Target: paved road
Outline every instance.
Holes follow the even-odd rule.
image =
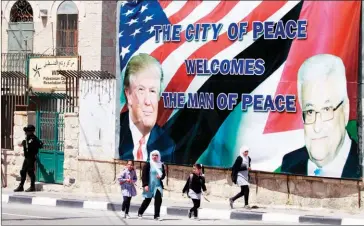
[[[54,207],[29,205],[23,204],[8,204],[2,203],[2,224],[5,225],[142,225],[218,225],[253,225],[272,225],[267,223],[256,221],[245,221],[223,220],[204,220],[196,221],[181,217],[176,217],[170,216],[163,218],[164,220],[160,222],[154,221],[151,215],[146,215],[144,219],[140,220],[135,218],[126,220],[121,217],[117,212],[81,209]],[[278,225],[286,224],[288,223],[274,222]],[[131,217],[135,217],[135,213],[131,213]]]

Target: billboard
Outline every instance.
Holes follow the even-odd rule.
[[[117,115],[118,131],[116,140],[120,159],[130,159],[147,161],[152,150],[160,150],[163,162],[176,164],[189,165],[197,162],[209,166],[227,168],[232,166],[243,145],[249,147],[253,170],[301,175],[357,179],[361,178],[357,128],[358,79],[359,75],[360,1],[138,1],[121,1],[118,6],[117,63],[119,70],[118,78],[120,98],[117,105],[121,114]]]

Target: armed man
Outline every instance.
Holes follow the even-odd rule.
[[[36,128],[32,125],[28,125],[28,126],[23,128],[24,131],[26,136],[25,140],[24,140],[18,145],[23,147],[25,160],[24,159],[21,171],[20,170],[21,180],[20,185],[13,191],[15,192],[19,192],[24,191],[24,184],[26,180],[26,174],[28,173],[29,176],[31,180],[31,187],[26,190],[26,192],[34,192],[35,190],[35,165],[36,157],[40,148],[43,148],[43,143],[34,135],[35,129]]]

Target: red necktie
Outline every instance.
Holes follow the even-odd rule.
[[[142,137],[139,142],[139,147],[137,151],[137,160],[142,161],[143,161],[143,156],[142,145],[144,144],[145,140],[145,139],[146,138]]]

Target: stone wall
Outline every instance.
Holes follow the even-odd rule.
[[[65,129],[64,152],[64,183],[63,183],[66,189],[72,187],[76,181],[78,172],[78,163],[77,158],[78,160],[79,140],[79,128],[78,113],[65,113],[64,116]]]
[[[14,112],[14,113],[14,117],[13,138],[14,150],[2,150],[2,167],[3,185],[5,184],[9,187],[14,187],[18,185],[17,178],[21,177],[20,176],[20,172],[24,158],[23,152],[23,148],[18,145],[25,137],[23,129],[28,124],[35,124],[35,112],[18,111]],[[5,180],[6,177],[6,182]]]

